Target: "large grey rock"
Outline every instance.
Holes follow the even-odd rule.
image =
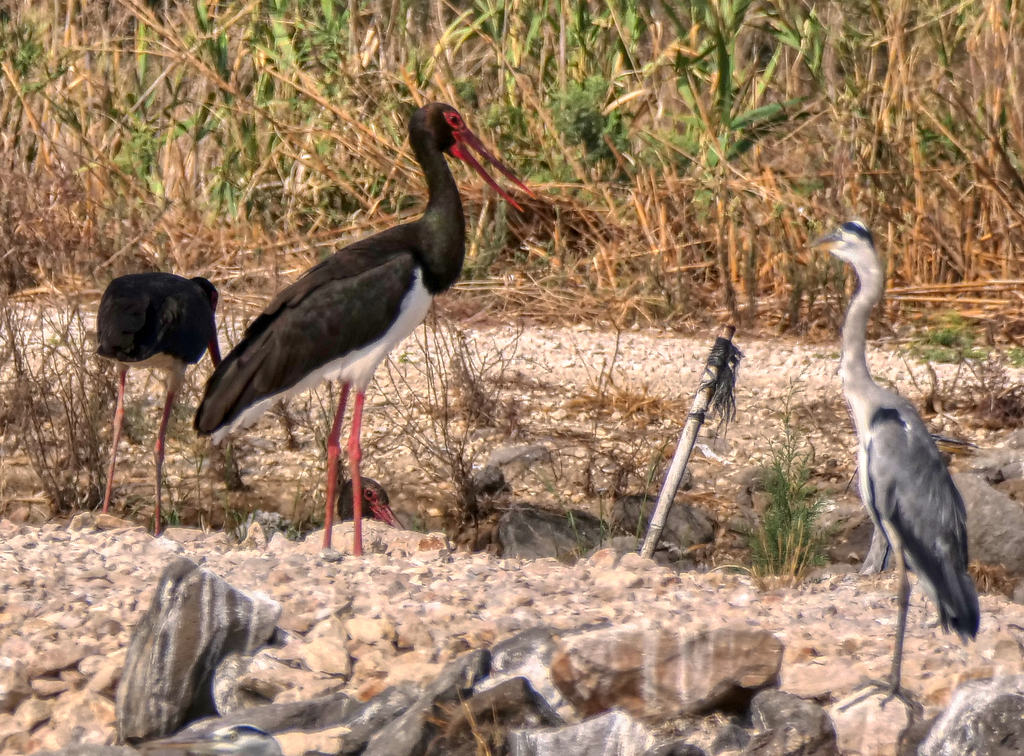
[[[280,605],[269,597],[237,590],[223,580],[186,559],[179,558],[167,567],[161,577],[151,605],[132,635],[122,676],[116,691],[117,726],[121,739],[130,742],[167,736],[189,720],[215,713],[211,687],[212,674],[219,662],[230,653],[250,654],[272,637],[281,611]]]
[[[564,717],[568,712],[563,710],[571,707],[552,681],[550,666],[556,652],[560,647],[557,632],[546,627],[535,627],[522,632],[491,647],[491,663],[490,674],[479,682],[474,689],[475,696],[510,679],[522,677],[557,711]]]
[[[669,551],[673,561],[678,561],[693,546],[711,542],[714,538],[714,520],[701,509],[689,506],[676,500],[671,507],[659,541],[659,549],[665,549]],[[647,531],[649,522],[656,503],[656,497],[646,497],[631,495],[618,497],[613,504],[611,523],[614,531],[642,537]]]
[[[418,699],[419,691],[406,687],[390,687],[363,704],[340,693],[313,700],[265,705],[240,711],[224,717],[209,718],[193,724],[183,731],[182,737],[209,733],[217,729],[234,724],[251,724],[271,734],[295,731],[315,732],[338,727],[348,728],[341,739],[340,754],[356,754],[362,752],[373,735],[400,716]]]
[[[970,462],[971,471],[981,475],[990,484],[996,484],[1024,476],[1024,452],[1019,448],[1013,448],[1008,445],[1001,448],[985,450],[973,457]]]
[[[991,487],[981,476],[968,474],[955,474],[953,478],[964,500],[967,512],[968,547],[971,560],[994,565],[1003,565],[1011,577],[1024,576],[1024,506]]]
[[[510,732],[508,740],[510,756],[643,756],[658,745],[654,733],[646,726],[623,711],[613,711],[586,720],[577,724],[555,728]]]
[[[980,682],[969,682],[958,688],[946,710],[935,723],[929,735],[920,748],[919,756],[1016,756],[1024,752],[1024,676],[1018,675]]]
[[[839,756],[836,734],[829,716],[823,708],[814,703],[778,690],[764,690],[757,694],[751,702],[752,721],[757,731],[742,753],[760,756]]]
[[[490,672],[490,653],[485,650],[473,650],[448,663],[434,680],[405,712],[378,731],[371,739],[363,756],[423,756],[430,741],[439,734],[442,717],[438,716],[437,708],[443,705],[457,704],[469,696],[475,684]]]
[[[427,756],[475,756],[483,752],[500,752],[507,739],[507,730],[556,726],[564,724],[561,718],[523,676],[505,680],[496,686],[474,695],[453,711],[447,725],[444,735],[432,741],[427,751]]]
[[[472,474],[470,481],[470,487],[475,498],[486,497],[496,497],[503,495],[510,494],[512,490],[499,466],[489,464]]]
[[[226,656],[217,666],[212,679],[212,692],[217,713],[222,716],[251,707],[269,704],[272,700],[240,684],[249,669],[254,657],[248,654],[233,653]]]
[[[651,721],[668,721],[680,716],[702,714],[716,709],[743,710],[759,690],[778,685],[784,647],[781,641],[767,630],[745,627],[725,627],[686,636],[664,629],[641,630],[618,628],[606,628],[562,638],[563,650],[557,651],[551,665],[552,677],[556,685],[583,717],[618,708]]]
[[[504,557],[531,559],[551,557],[563,560],[572,560],[578,558],[600,543],[604,535],[604,529],[599,519],[587,513],[575,510],[565,513],[557,513],[526,504],[519,504],[510,509],[501,517],[498,527],[498,539]]]
[[[293,730],[318,730],[339,725],[362,705],[342,692],[314,700],[263,705],[236,712],[220,717],[208,717],[192,723],[179,734],[183,736],[203,735],[233,724],[251,724],[269,733],[275,733]],[[389,694],[387,690],[377,698]]]
[[[505,446],[494,449],[487,460],[486,466],[491,467],[503,468],[515,465],[525,470],[540,462],[550,462],[552,458],[551,450],[545,446],[540,444],[522,445]]]
[[[735,724],[729,723],[720,727],[716,733],[709,747],[713,756],[717,756],[722,753],[728,751],[739,751],[746,747],[750,740],[750,735],[745,729]]]
[[[136,756],[139,752],[131,747],[123,746],[114,746],[79,744],[73,744],[65,747],[58,751],[36,752],[36,756]]]

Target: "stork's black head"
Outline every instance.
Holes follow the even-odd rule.
[[[454,130],[466,128],[459,112],[451,106],[444,103],[435,102],[422,107],[415,112],[409,124],[410,139],[414,144],[421,140],[429,140],[437,150],[447,152],[455,143]]]
[[[208,279],[201,277],[193,277],[191,280],[201,288],[207,296],[212,310],[216,312],[218,301],[218,294],[217,290],[214,286]]]
[[[442,103],[429,103],[415,112],[409,124],[410,141],[420,163],[426,168],[425,156],[433,150],[444,152],[465,162],[480,174],[488,184],[517,209],[521,209],[514,199],[499,186],[486,172],[468,148],[472,148],[526,193],[534,197],[531,190],[525,186],[513,172],[493,155],[467,126],[459,113],[452,106]]]

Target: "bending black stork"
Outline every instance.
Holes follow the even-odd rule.
[[[175,394],[180,389],[186,366],[197,363],[208,348],[215,367],[221,363],[214,316],[219,298],[215,288],[205,277],[188,279],[169,273],[154,272],[128,275],[112,280],[103,294],[97,317],[98,355],[117,361],[119,373],[118,395],[115,414],[112,450],[102,512],[108,511],[112,493],[116,456],[124,415],[123,401],[127,370],[131,367],[157,368],[165,373],[167,394],[154,451],[156,465],[155,536],[161,533],[161,489],[165,434]]]
[[[331,545],[341,423],[350,387],[356,391],[348,453],[355,490],[361,489],[359,440],[365,391],[378,365],[392,348],[414,331],[425,317],[433,297],[448,289],[460,276],[465,250],[465,221],[459,192],[443,153],[464,160],[516,209],[522,209],[484,170],[467,148],[472,148],[532,197],[530,190],[483,146],[453,107],[434,102],[417,110],[409,124],[409,141],[426,178],[430,198],[422,218],[389,229],[348,246],[310,270],[285,290],[252,322],[241,341],[212,375],[194,421],[199,434],[213,434],[216,443],[234,428],[249,426],[273,404],[328,379],[342,381],[340,400],[329,437],[324,548]],[[355,501],[353,553],[362,554],[361,531],[362,499]]]
[[[365,477],[361,479],[363,491],[362,504],[369,512],[371,518],[385,523],[393,527],[402,528],[402,524],[390,506],[390,499],[384,487],[372,478]],[[353,484],[351,478],[342,485],[337,504],[338,516],[340,523],[354,518],[355,512],[353,497]]]

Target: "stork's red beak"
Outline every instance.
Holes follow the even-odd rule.
[[[213,364],[215,368],[221,363],[221,358],[217,336],[214,334],[208,345],[208,350]]]
[[[468,128],[464,126],[452,132],[456,142],[447,150],[451,155],[464,161],[480,174],[489,185],[518,210],[522,211],[521,206],[490,176],[467,148],[471,147],[511,181],[530,196],[535,197],[534,193],[517,177],[513,171],[496,158]]]
[[[389,505],[378,502],[369,503],[373,518],[385,523],[392,527],[400,529],[404,529],[404,527]]]

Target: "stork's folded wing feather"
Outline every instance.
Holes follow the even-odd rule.
[[[255,402],[290,389],[310,373],[380,338],[397,315],[414,279],[414,255],[397,228],[346,248],[315,267],[281,293],[249,327],[242,341],[233,349],[210,378],[195,420],[195,429],[207,434],[231,422]]]

